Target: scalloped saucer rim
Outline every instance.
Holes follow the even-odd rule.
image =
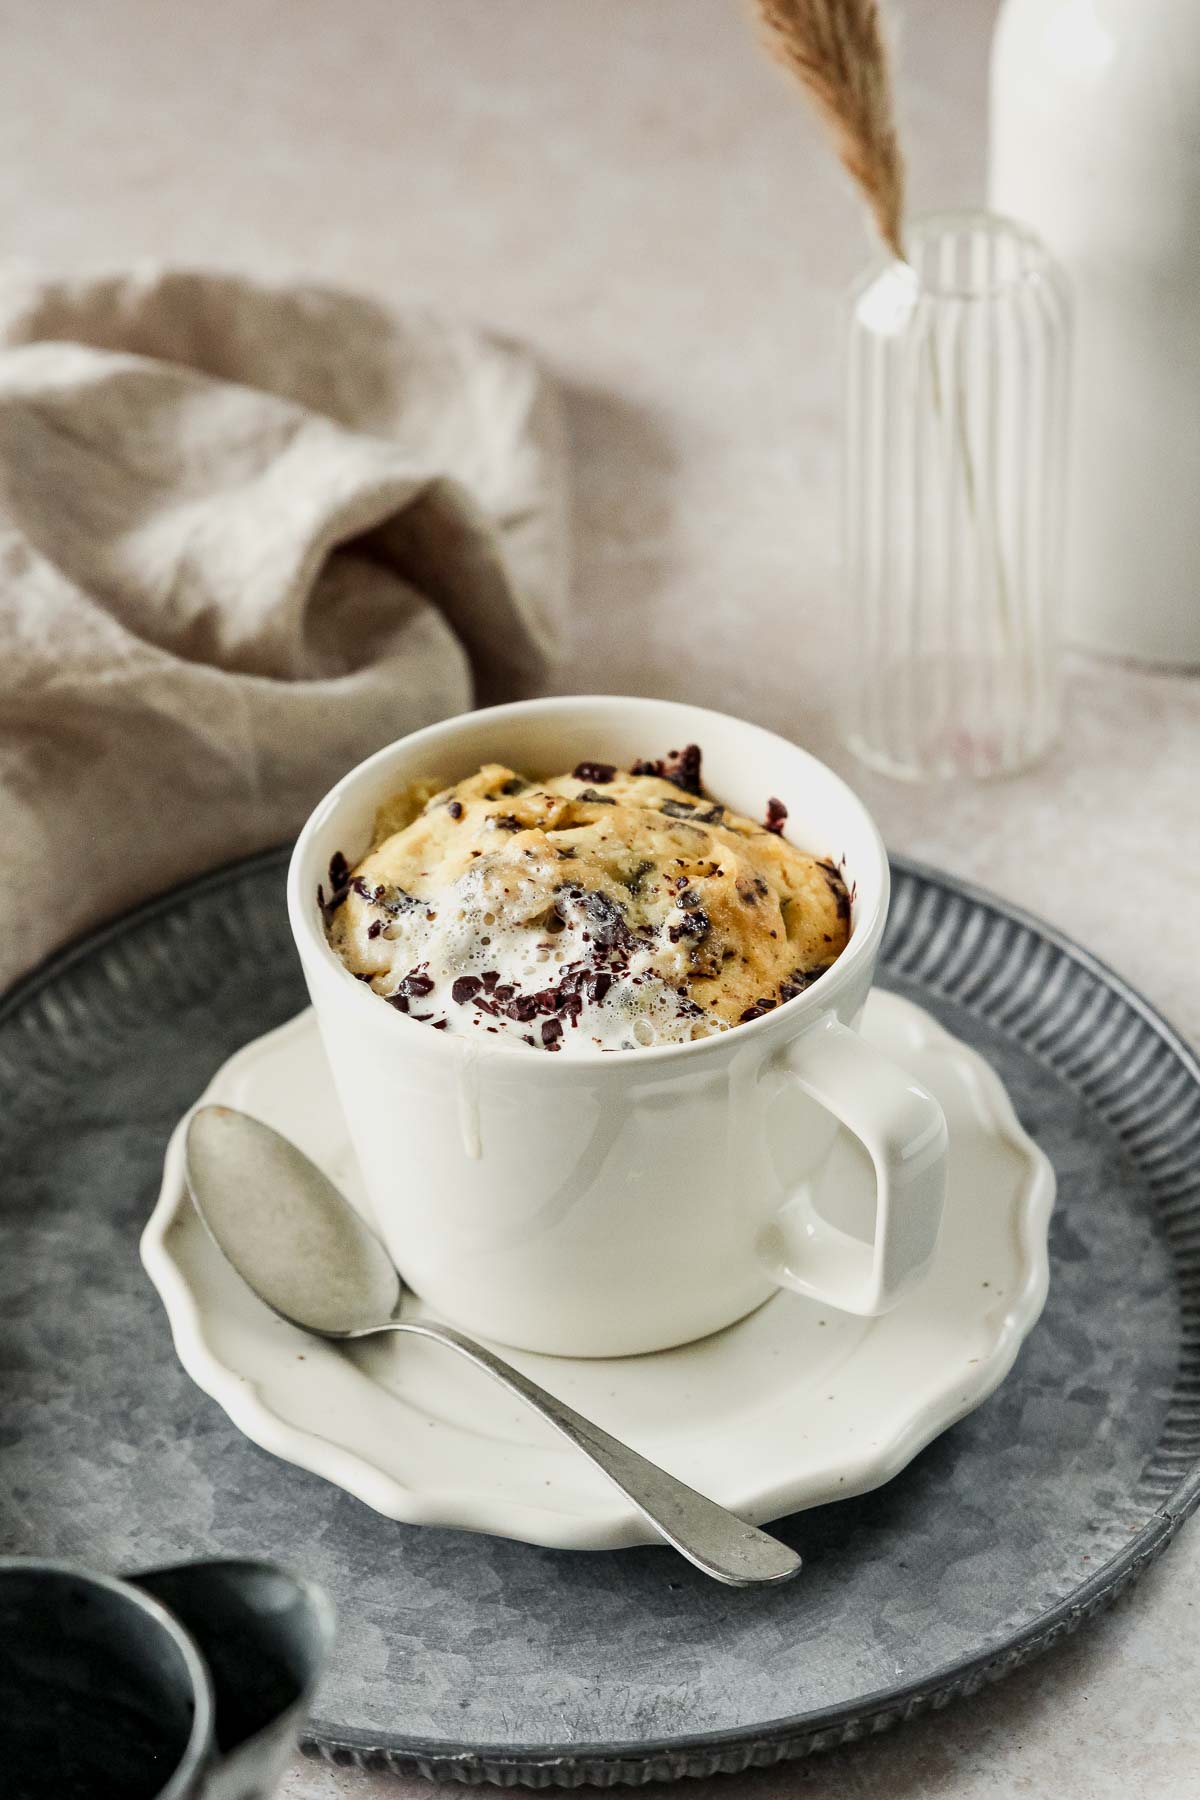
[[[901,1058],[944,1104],[951,1127],[950,1194],[935,1268],[920,1289],[879,1320],[856,1319],[788,1293],[776,1294],[747,1319],[696,1343],[648,1356],[599,1361],[503,1353],[601,1424],[712,1496],[758,1523],[877,1487],[899,1472],[930,1441],[985,1400],[1006,1376],[1045,1303],[1054,1176],[1049,1162],[1020,1125],[1002,1083],[986,1061],[909,1000],[876,988],[868,1003],[863,1032]],[[554,1548],[614,1549],[654,1539],[623,1497],[538,1419],[443,1349],[388,1337],[346,1349],[309,1337],[270,1314],[227,1267],[193,1211],[183,1183],[183,1137],[189,1111],[171,1136],[159,1198],[141,1239],[141,1259],[167,1310],[177,1355],[188,1374],[256,1445],[325,1478],[395,1520],[492,1533]],[[238,1050],[218,1071],[201,1099],[239,1105],[292,1136],[361,1205],[361,1189],[310,1011]],[[870,1198],[869,1165],[853,1141],[842,1135],[821,1184],[819,1202],[851,1230]]]

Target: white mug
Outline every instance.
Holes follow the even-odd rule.
[[[889,897],[889,869],[880,836],[862,804],[832,771],[779,736],[724,715],[676,703],[617,697],[562,697],[494,707],[430,726],[382,750],[351,771],[318,805],[298,838],[288,876],[288,912],[321,1034],[377,1226],[406,1282],[444,1319],[507,1345],[550,1354],[604,1356],[656,1351],[700,1337],[742,1318],[782,1286],[852,1314],[884,1313],[928,1270],[944,1204],[947,1130],[937,1101],[855,1031],[873,978]],[[624,766],[695,741],[702,747],[705,789],[738,813],[760,818],[769,795],[785,801],[791,842],[842,865],[853,899],[850,943],[834,965],[805,992],[754,1021],[693,1043],[552,1055],[501,1039],[486,1045],[431,1028],[391,1008],[346,969],[327,943],[316,893],[336,852],[353,864],[368,850],[376,808],[411,781],[432,776],[448,785],[490,760],[534,776],[565,771],[587,758]],[[840,1122],[862,1141],[875,1167],[877,1202],[869,1244],[819,1214],[812,1196]]]

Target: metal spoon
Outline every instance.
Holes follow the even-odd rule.
[[[780,1583],[798,1574],[802,1560],[793,1550],[712,1502],[614,1438],[496,1356],[449,1325],[397,1319],[404,1286],[386,1250],[342,1194],[296,1146],[256,1119],[228,1107],[211,1105],[196,1110],[186,1136],[186,1178],[196,1208],[220,1250],[255,1294],[288,1322],[323,1338],[352,1341],[385,1331],[410,1333],[448,1346],[526,1402],[578,1448],[622,1491],[661,1537],[707,1575],[734,1586]]]

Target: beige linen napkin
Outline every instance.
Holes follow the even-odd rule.
[[[0,279],[0,986],[93,922],[201,869],[288,838],[327,785],[370,750],[435,719],[526,687],[555,652],[564,591],[563,455],[556,395],[523,351],[417,311],[397,311],[345,294],[194,273],[149,272],[73,281]]]

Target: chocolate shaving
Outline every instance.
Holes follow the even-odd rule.
[[[386,996],[390,1003],[402,1011],[408,1011],[408,1003],[411,999],[422,997],[433,991],[435,985],[432,979],[414,969],[400,981],[392,995]]]

